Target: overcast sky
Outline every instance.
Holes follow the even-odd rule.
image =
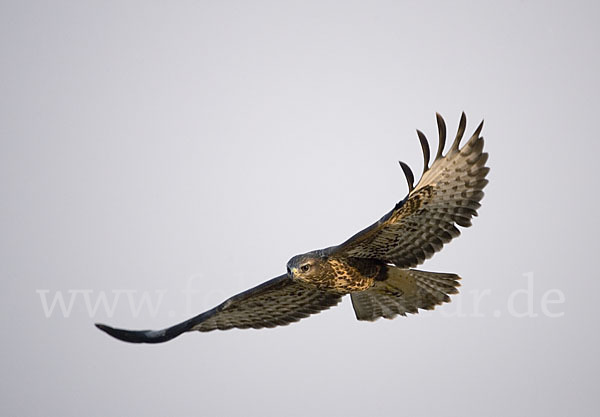
[[[2,340],[1,416],[189,416],[206,415],[482,416],[593,415],[599,379],[597,298],[600,282],[595,264],[598,247],[598,126],[600,10],[596,2],[220,1],[126,2],[6,1],[0,2],[0,309]],[[349,298],[336,308],[293,325],[275,329],[186,334],[166,344],[152,346],[121,343],[92,327],[98,321],[129,328],[163,328],[207,309],[231,295],[285,272],[286,261],[296,253],[338,244],[388,211],[408,190],[397,160],[402,159],[420,174],[423,160],[414,129],[420,128],[435,142],[435,111],[442,113],[453,135],[462,110],[467,113],[469,135],[483,118],[491,180],[474,226],[420,268],[461,274],[463,287],[452,303],[425,314],[370,323],[356,321]]]

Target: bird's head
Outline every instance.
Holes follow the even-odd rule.
[[[313,252],[311,252],[304,254],[295,256],[290,259],[287,264],[287,273],[290,278],[302,281],[311,281],[311,278],[320,276],[323,272],[322,270],[324,258]]]

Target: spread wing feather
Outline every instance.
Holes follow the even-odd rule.
[[[465,131],[466,117],[463,112],[456,137],[447,154],[443,155],[446,136],[446,125],[441,116],[437,114],[439,142],[435,160],[429,168],[430,152],[428,142],[424,134],[417,130],[424,157],[424,171],[418,184],[413,187],[414,176],[408,165],[399,162],[406,175],[410,193],[390,211],[374,224],[355,235],[339,246],[331,248],[331,253],[353,257],[377,259],[404,268],[417,266],[442,248],[444,244],[461,234],[456,226],[469,227],[480,206],[479,202],[483,197],[483,189],[488,182],[485,178],[490,169],[485,166],[488,156],[483,150],[484,141],[480,134],[483,122],[478,127],[464,146],[459,149],[460,143]]]
[[[134,331],[114,328],[101,324],[96,324],[97,327],[114,337],[121,340],[134,343],[161,343],[172,339],[185,332],[192,331],[198,331],[205,332],[215,330],[225,330],[233,328],[268,328],[292,323],[331,307],[339,303],[341,299],[340,295],[308,288],[292,280],[286,275],[282,275],[232,297],[216,307],[188,320],[166,329],[154,331],[150,330]]]

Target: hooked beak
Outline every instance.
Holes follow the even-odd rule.
[[[290,268],[288,266],[288,274],[292,279],[297,274],[298,270],[298,269],[294,267]]]

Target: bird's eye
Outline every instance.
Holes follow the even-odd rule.
[[[305,264],[300,267],[301,272],[307,272],[310,268],[310,264]]]

